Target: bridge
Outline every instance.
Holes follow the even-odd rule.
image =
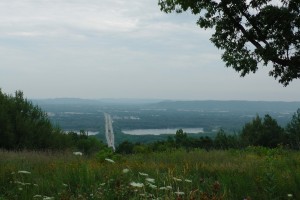
[[[111,116],[109,114],[105,113],[104,112],[105,120],[105,131],[106,139],[108,146],[108,147],[112,147],[115,152],[114,137],[113,129],[112,122],[113,122]]]

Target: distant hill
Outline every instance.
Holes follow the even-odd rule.
[[[246,111],[263,113],[268,112],[283,112],[292,113],[296,111],[300,106],[300,102],[294,102],[272,101],[239,101],[235,100],[223,101],[214,100],[196,101],[177,101],[167,100],[163,101],[156,99],[91,99],[69,98],[56,98],[52,99],[32,99],[31,101],[36,104],[43,105],[104,105],[138,105],[144,108],[155,109],[161,109],[195,111],[201,111],[205,112],[210,111],[220,112],[224,111],[236,112],[234,111],[241,112]]]
[[[171,109],[182,110],[213,111],[232,111],[230,112],[237,111],[245,111],[274,112],[295,112],[300,106],[300,102],[292,102],[270,101],[221,101],[210,100],[206,101],[165,101],[157,103],[151,104],[149,107],[157,109]]]
[[[54,98],[52,99],[31,99],[32,102],[37,104],[58,105],[66,104],[71,105],[131,105],[150,104],[159,102],[162,100],[150,99],[115,99],[111,98],[103,99],[91,99],[71,98]]]

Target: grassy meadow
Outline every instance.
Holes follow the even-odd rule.
[[[244,150],[213,151],[197,150],[187,152],[183,150],[174,150],[174,151],[123,156],[117,155],[104,159],[96,155],[91,156],[75,155],[71,152],[56,153],[50,152],[29,152],[25,151],[19,152],[0,151],[0,200],[11,200],[15,199],[26,200],[32,199],[41,200],[60,199],[64,200],[73,199],[121,199],[173,199],[201,199],[205,200],[216,199],[248,199],[300,199],[300,152],[290,151],[279,149],[271,149],[251,147]]]

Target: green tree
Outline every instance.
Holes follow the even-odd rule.
[[[245,124],[245,125],[242,130],[241,136],[243,145],[245,146],[252,145],[259,145],[258,142],[260,135],[263,131],[263,127],[262,120],[258,115],[250,122]]]
[[[296,113],[293,116],[291,122],[289,122],[286,128],[286,132],[287,132],[289,138],[289,142],[292,148],[296,149],[300,149],[300,109],[298,109]]]
[[[294,79],[300,78],[300,0],[294,0],[222,0],[218,1],[214,0],[159,0],[159,5],[162,11],[169,13],[173,11],[179,13],[189,10],[194,14],[199,16],[197,23],[201,28],[214,28],[216,32],[212,35],[211,40],[217,48],[224,50],[222,58],[225,62],[227,67],[232,67],[243,76],[251,72],[255,73],[258,68],[258,63],[262,63],[265,67],[268,63],[272,63],[273,67],[269,75],[279,79],[279,82],[286,86]]]
[[[224,149],[235,148],[239,147],[239,143],[238,139],[236,135],[232,135],[226,134],[224,130],[222,129],[220,129],[217,134],[214,140],[214,147],[217,149]]]
[[[183,147],[185,148],[189,148],[190,142],[189,137],[188,139],[187,133],[186,133],[182,131],[184,130],[180,129],[176,131],[175,138],[175,143],[177,148]]]
[[[125,142],[120,143],[116,149],[117,154],[118,153],[125,154],[132,154],[133,152],[134,145],[133,143],[128,141],[123,141]]]
[[[286,143],[285,138],[284,132],[283,128],[280,127],[275,119],[274,119],[269,115],[265,115],[264,119],[263,120],[258,116],[248,123],[246,123],[242,130],[241,136],[242,142],[245,146],[251,145],[258,146],[262,146],[274,148],[280,144],[282,144]]]

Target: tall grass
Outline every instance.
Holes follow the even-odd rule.
[[[300,199],[300,153],[278,149],[271,150],[262,148],[249,148],[245,150],[211,151],[197,150],[189,152],[182,150],[166,152],[132,155],[114,158],[115,163],[93,156],[76,156],[69,152],[60,153],[42,152],[14,152],[0,151],[0,199],[65,199],[151,199]]]

